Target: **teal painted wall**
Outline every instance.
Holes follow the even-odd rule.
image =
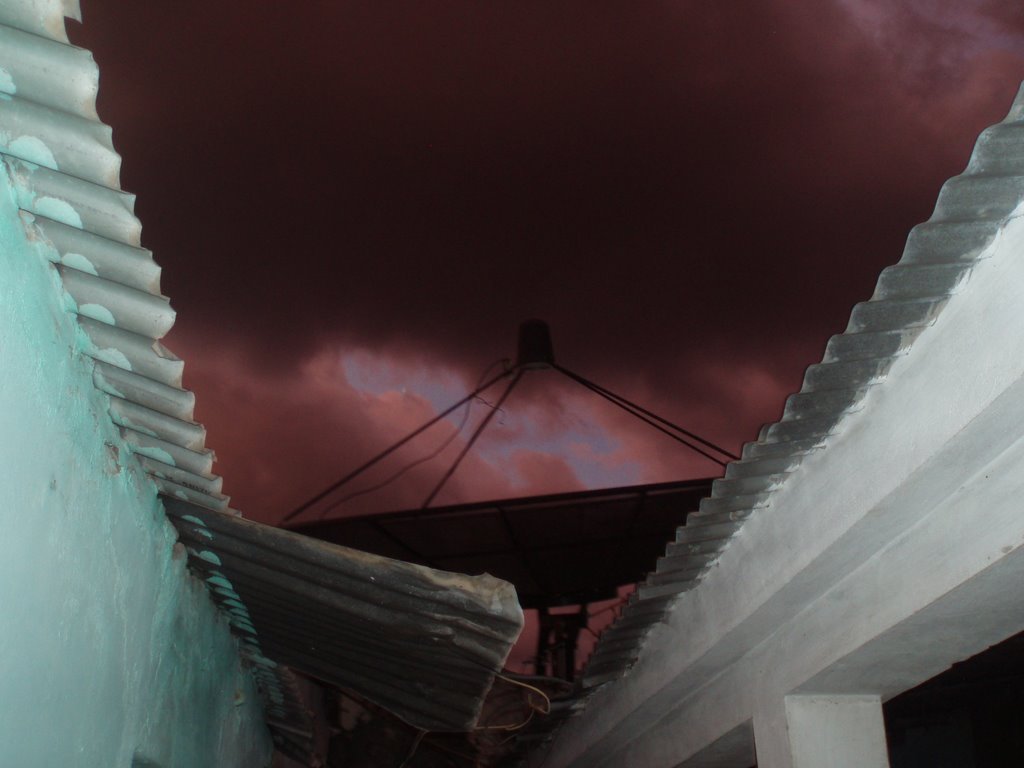
[[[0,162],[0,764],[21,767],[85,766],[128,768],[134,763],[162,768],[249,767],[268,765],[271,747],[252,679],[240,666],[236,643],[199,582],[188,576],[184,555],[150,482],[138,467],[107,415],[105,396],[92,387],[90,360],[79,352],[84,340],[73,316],[64,310],[64,296],[43,244],[25,239],[4,166]]]

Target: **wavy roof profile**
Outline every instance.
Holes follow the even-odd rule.
[[[120,190],[120,159],[111,142],[111,129],[97,117],[98,68],[89,52],[69,44],[63,17],[81,18],[76,0],[15,0],[0,5],[0,156],[13,183],[23,222],[29,236],[50,246],[43,250],[54,261],[81,328],[83,351],[95,360],[94,384],[110,397],[109,415],[162,493],[213,509],[226,510],[229,501],[221,492],[221,479],[212,473],[213,453],[205,447],[205,429],[193,419],[194,395],[182,387],[183,362],[159,342],[174,324],[175,312],[160,291],[160,267],[140,244],[141,224],[134,214],[135,196]]]
[[[135,196],[121,191],[119,177],[121,159],[112,146],[110,128],[98,120],[96,106],[99,72],[90,52],[69,44],[63,18],[81,19],[77,0],[8,0],[0,3],[0,159],[9,177],[28,238],[41,244],[40,252],[54,263],[64,289],[67,308],[76,314],[81,332],[79,349],[94,360],[93,382],[108,398],[110,417],[161,493],[209,509],[228,512],[228,498],[221,493],[221,479],[212,473],[213,453],[205,447],[205,429],[193,419],[194,395],[182,387],[183,362],[159,342],[174,324],[175,314],[160,290],[160,269],[149,251],[140,246],[141,224],[134,214]],[[307,733],[311,726],[290,671],[268,660],[257,643],[240,646],[264,697],[268,716],[292,732]],[[293,737],[271,724],[276,744],[297,755],[309,753],[309,739]],[[234,632],[245,640],[233,615],[225,612]]]
[[[841,431],[846,417],[860,409],[870,388],[883,385],[894,360],[908,353],[917,338],[928,329],[969,278],[974,264],[986,255],[988,246],[1024,203],[1024,85],[1005,119],[981,132],[965,172],[943,184],[932,217],[911,231],[901,260],[881,272],[872,299],[855,305],[846,331],[829,339],[823,361],[807,368],[801,391],[788,397],[781,421],[763,427],[757,441],[745,444],[741,460],[728,464],[724,478],[713,481],[711,496],[702,500],[698,513],[690,514],[652,573],[641,583],[618,621],[603,634],[584,672],[584,687],[592,688],[623,676],[637,659],[650,629],[666,617],[677,595],[695,588],[751,515],[768,514],[774,494],[795,477],[805,457],[828,448],[831,437]]]
[[[141,225],[134,213],[134,196],[120,189],[120,158],[111,144],[111,131],[96,115],[99,70],[89,52],[69,44],[63,18],[80,18],[77,0],[0,0],[0,160],[10,181],[25,231],[59,273],[67,308],[78,317],[81,351],[93,360],[93,384],[107,396],[109,416],[162,495],[169,515],[189,553],[190,568],[205,584],[240,643],[239,650],[257,681],[276,748],[295,759],[316,765],[313,725],[288,664],[335,685],[348,687],[422,728],[457,731],[472,728],[488,691],[521,629],[523,616],[511,586],[491,577],[461,577],[326,545],[239,518],[221,492],[221,479],[212,473],[213,453],[205,447],[206,430],[193,419],[194,395],[182,387],[183,362],[159,342],[174,324],[175,314],[160,290],[160,268],[140,243]]]

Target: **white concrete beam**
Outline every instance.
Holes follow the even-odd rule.
[[[594,694],[583,716],[566,724],[543,762],[544,768],[632,765],[669,768],[698,758],[726,733],[754,717],[765,696],[869,694],[887,698],[932,677],[950,664],[1024,629],[1024,614],[1018,612],[1019,576],[1024,570],[1024,519],[1019,515],[1024,479],[1024,321],[1020,287],[1024,282],[1024,208],[1008,219],[962,289],[937,320],[864,399],[862,411],[850,413],[824,450],[808,457],[773,495],[771,504],[749,519],[696,589],[680,595],[665,622],[651,631],[637,664],[625,679]],[[729,768],[749,768],[727,758],[717,764]],[[938,635],[953,639],[945,643],[930,642]]]
[[[774,712],[755,717],[755,736],[758,768],[889,768],[886,739],[880,696],[791,695],[778,702]]]

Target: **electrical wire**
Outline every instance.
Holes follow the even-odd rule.
[[[435,458],[447,448],[463,430],[468,422],[474,401],[480,401],[486,406],[493,409],[493,405],[479,395],[467,402],[460,422],[452,433],[436,448],[432,452],[421,458],[409,463],[378,484],[356,491],[330,503],[323,508],[318,516],[318,520],[323,520],[329,512],[353,499],[379,490],[389,485],[415,467],[428,462]],[[507,371],[509,361],[507,357],[491,362],[478,379],[476,384],[478,388],[497,364],[504,364]]]
[[[550,714],[551,708],[551,702],[550,698],[544,691],[537,687],[516,679],[504,675],[500,673],[496,673],[495,678],[516,686],[526,689],[528,691],[536,693],[541,696],[545,703],[545,708],[539,711],[545,715]]]
[[[513,374],[514,369],[507,369],[492,378],[400,440],[376,455],[285,515],[280,522],[280,526],[294,519],[314,505],[370,468],[468,402],[473,399],[499,381]]]
[[[530,712],[526,719],[518,723],[489,726],[478,726],[472,729],[476,732],[483,731],[499,731],[510,732],[520,730],[530,723],[535,713],[546,715],[551,713],[551,701],[549,696],[541,689],[532,685],[496,673],[494,677],[527,690],[526,704],[530,707]],[[544,707],[538,707],[532,700],[530,693],[535,693],[542,697]]]
[[[473,731],[491,731],[512,732],[520,730],[525,727],[531,722],[536,710],[531,706],[530,711],[525,720],[514,724],[487,726],[477,726]]]
[[[424,464],[435,458],[448,447],[463,430],[468,422],[471,402],[469,402],[460,422],[448,437],[427,455],[409,463],[387,478],[379,483],[351,493],[326,505],[318,515],[318,520],[323,520],[329,512],[353,499],[379,490],[389,485],[417,466]]]
[[[524,369],[518,367],[513,378],[496,403],[493,410],[491,410],[478,426],[451,466],[424,501],[421,508],[426,509],[451,477],[496,413],[500,411],[501,407],[523,376]]]
[[[406,768],[416,752],[427,731],[423,730],[419,730],[411,745],[410,749],[403,761],[399,764],[398,768]]]

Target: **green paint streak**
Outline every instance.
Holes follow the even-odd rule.
[[[204,550],[197,552],[196,556],[205,561],[220,566],[222,563],[219,557],[213,552]]]
[[[116,321],[113,315],[109,309],[101,305],[92,303],[87,303],[78,306],[78,313],[86,317],[105,323],[109,325],[116,326]]]
[[[94,276],[98,276],[98,271],[91,261],[85,256],[78,253],[70,252],[65,254],[61,257],[61,261],[64,265]]]
[[[23,135],[12,141],[8,145],[10,153],[17,157],[44,167],[59,171],[57,162],[50,148],[41,140],[33,136]]]
[[[66,201],[50,197],[44,196],[36,198],[34,202],[34,209],[41,215],[59,222],[81,229],[83,228],[82,219],[76,210]]]
[[[171,454],[165,450],[158,447],[150,446],[142,446],[134,445],[129,448],[134,452],[152,459],[162,462],[171,466],[175,466],[175,462]]]
[[[0,665],[7,661],[0,701],[0,737],[6,766],[127,766],[138,753],[165,767],[265,766],[271,752],[253,677],[241,667],[239,647],[202,584],[189,576],[184,559],[172,557],[176,534],[164,515],[152,480],[146,476],[107,414],[108,396],[93,386],[93,367],[75,317],[67,313],[59,277],[51,263],[59,257],[45,241],[27,239],[5,163],[0,165],[0,479],[5,508],[33,512],[6,516],[0,544]],[[41,206],[65,221],[78,218],[67,202],[54,200]],[[45,723],[60,723],[58,737]]]

